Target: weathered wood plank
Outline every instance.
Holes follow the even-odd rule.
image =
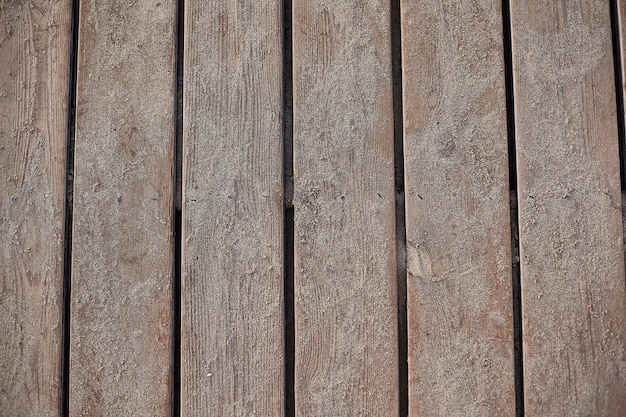
[[[104,2],[81,2],[80,14],[75,167],[71,320],[70,415],[104,415],[163,416],[170,414],[171,337],[172,209],[173,185],[172,168],[174,137],[174,55],[175,1],[153,1],[129,4],[120,0]]]
[[[510,232],[509,217],[508,146],[507,137],[501,1],[496,0],[427,2],[402,0],[402,30],[405,174],[407,241],[407,300],[408,322],[409,402],[410,416],[511,416],[515,415]]]
[[[393,128],[389,1],[363,1],[328,2],[317,0],[298,0],[293,3],[294,124],[295,296],[295,397],[297,414],[309,416],[339,416],[348,415],[393,416],[398,414],[398,391],[395,247]]]
[[[626,295],[622,235],[619,161],[609,5],[607,1],[556,2],[534,1],[512,1],[511,13],[518,171],[524,362],[525,411],[527,416],[626,416]]]
[[[62,286],[63,272],[63,245],[67,111],[71,1],[0,2],[0,182],[0,318],[0,414],[21,417],[57,416],[59,411],[60,383]]]
[[[238,1],[210,0],[186,0],[185,11],[183,214],[182,348],[181,416],[231,415],[236,416],[280,416],[283,412],[283,304],[282,127],[282,71],[281,4],[280,0]]]

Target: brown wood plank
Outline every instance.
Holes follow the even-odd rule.
[[[181,416],[279,416],[283,414],[283,303],[282,128],[282,77],[281,4],[280,0],[236,1],[212,0],[186,0],[185,11],[183,214],[182,349]]]
[[[0,2],[0,182],[0,318],[0,414],[18,417],[58,416],[60,392],[61,329],[65,179],[67,110],[71,5],[69,1],[52,1],[41,0],[28,2]]]
[[[295,294],[295,388],[296,414],[304,416],[393,416],[398,414],[398,365],[396,300],[393,129],[389,2],[380,0],[332,2],[317,0],[298,0],[293,3],[294,126]]]
[[[76,136],[71,318],[70,415],[118,416],[165,416],[170,414],[171,336],[172,211],[173,205],[174,89],[175,1],[148,1],[136,3],[115,0],[104,2],[81,2],[80,14]]]
[[[555,2],[534,0],[511,2],[514,84],[518,171],[524,362],[525,416],[589,416],[620,417],[626,415],[626,296],[621,215],[620,176],[609,5],[607,1]]]
[[[407,293],[409,384],[410,416],[515,416],[509,194],[505,91],[501,2],[496,0],[426,2],[402,0],[402,20],[403,86],[407,248]]]

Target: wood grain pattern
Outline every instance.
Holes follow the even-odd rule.
[[[407,249],[407,299],[408,321],[409,399],[410,416],[515,416],[509,197],[507,138],[501,2],[492,0],[424,2],[404,0],[402,4],[402,31]]]
[[[517,140],[524,361],[525,408],[527,416],[591,416],[618,417],[626,415],[626,296],[622,234],[618,146],[609,6],[606,1],[585,1],[577,2],[533,0],[511,2],[515,109]]]
[[[283,412],[283,273],[282,156],[282,75],[281,4],[280,0],[238,1],[212,0],[186,0],[185,10],[183,215],[182,347],[181,416],[280,416]]]
[[[65,178],[67,110],[71,5],[69,1],[42,1],[0,2],[0,182],[0,322],[0,415],[23,417],[58,416],[60,389],[61,330]]]
[[[299,0],[293,2],[294,128],[295,294],[295,388],[296,414],[304,416],[393,416],[398,414],[398,366],[396,300],[393,129],[389,3],[383,0],[334,2]]]
[[[130,7],[128,2],[115,0],[105,2],[81,1],[80,13],[75,168],[71,321],[70,415],[111,416],[116,415],[165,416],[170,414],[171,336],[171,304],[173,179],[172,174],[174,134],[174,53],[175,1],[153,1],[136,2]]]

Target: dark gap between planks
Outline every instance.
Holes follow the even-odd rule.
[[[611,23],[614,71],[617,116],[618,136],[619,150],[621,190],[626,190],[626,163],[624,150],[626,133],[624,114],[624,94],[623,87],[622,67],[621,46],[619,14],[617,0],[610,0],[610,7]]]
[[[283,0],[283,123],[283,171],[284,243],[284,280],[283,284],[284,298],[284,309],[283,313],[284,325],[284,383],[285,417],[295,417],[295,341],[294,266],[294,213],[293,200],[294,184],[293,161],[293,61],[292,49],[293,45],[292,36],[292,0]]]
[[[404,170],[403,122],[402,73],[402,48],[400,0],[391,0],[390,23],[393,93],[394,141],[395,196],[396,242],[397,309],[398,319],[398,342],[399,402],[398,406],[399,416],[404,417],[408,415],[408,341],[407,308],[406,251],[406,234]]]
[[[79,0],[74,0],[72,4],[71,27],[69,51],[68,98],[68,107],[66,135],[66,169],[65,192],[63,274],[62,292],[63,300],[61,321],[62,329],[62,339],[60,385],[60,417],[69,417],[69,375],[70,353],[70,322],[71,288],[72,244],[73,205],[74,189],[74,165],[75,143],[76,99],[77,77],[78,39],[79,15]]]
[[[521,287],[519,245],[518,203],[517,182],[516,139],[514,105],[514,99],[511,32],[511,21],[509,0],[502,0],[503,40],[506,96],[507,133],[508,139],[509,173],[510,203],[511,245],[512,273],[513,321],[514,329],[514,363],[516,406],[516,417],[524,417],[524,392],[523,369],[523,349],[522,338],[523,334],[521,306]]]
[[[181,353],[181,292],[181,284],[180,280],[181,272],[181,210],[177,208],[175,211],[174,224],[174,268],[172,298],[172,307],[173,311],[172,318],[173,323],[172,326],[172,371],[171,414],[174,417],[180,417],[180,409]]]
[[[293,208],[286,208],[284,217],[285,249],[284,253],[285,259],[284,290],[284,323],[285,329],[284,333],[285,339],[284,343],[285,345],[285,393],[285,417],[295,417],[295,411],[295,349],[294,299],[294,212]]]
[[[182,267],[182,171],[183,149],[183,89],[184,49],[184,0],[178,0],[176,6],[176,24],[175,69],[176,73],[174,102],[175,132],[175,139],[173,169],[174,180],[173,189],[174,196],[173,200],[174,220],[172,225],[174,245],[173,251],[172,290],[172,355],[171,416],[180,417],[181,345],[181,289]]]
[[[615,91],[617,117],[618,137],[620,168],[620,180],[622,192],[626,191],[626,153],[625,155],[626,126],[624,108],[624,88],[623,90],[624,80],[622,74],[621,40],[620,31],[619,10],[617,0],[610,0],[610,10],[614,69]]]

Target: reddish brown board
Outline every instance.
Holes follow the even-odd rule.
[[[171,283],[173,243],[172,239],[174,116],[175,1],[153,1],[133,2],[114,0],[105,2],[81,1],[80,10],[77,103],[71,316],[70,416],[169,416],[171,407]]]
[[[0,414],[15,417],[59,416],[61,357],[62,346],[61,331],[65,178],[67,109],[69,60],[71,1],[25,1],[0,2],[0,237],[0,375]]]
[[[511,8],[514,85],[518,173],[523,331],[525,410],[528,417],[575,416],[622,417],[626,415],[626,296],[622,232],[619,159],[610,13],[608,1],[515,1]]]
[[[398,360],[395,245],[393,129],[389,2],[381,0],[329,2],[318,0],[298,0],[293,2],[294,139],[295,281],[295,390],[296,416],[395,416],[398,412]]]
[[[405,179],[406,194],[408,350],[409,370],[409,408],[411,417],[440,416],[515,416],[513,344],[511,261],[507,136],[501,2],[493,0],[467,1],[446,0],[435,2],[403,0],[402,5],[402,31]]]
[[[282,32],[280,0],[185,0],[183,215],[182,349],[181,382],[181,416],[281,416],[284,410],[283,305],[282,128]]]

